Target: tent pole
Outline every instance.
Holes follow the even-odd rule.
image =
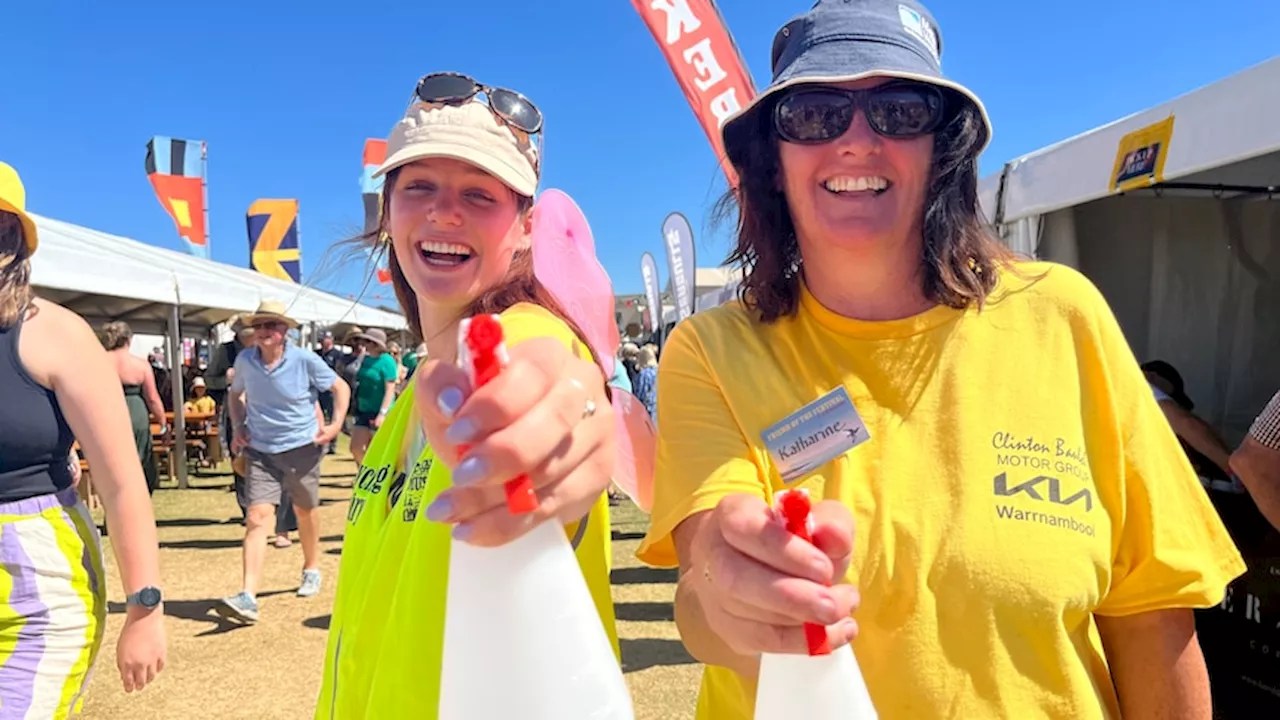
[[[202,165],[201,174],[201,178],[204,212],[206,252],[209,253],[208,257],[212,260],[211,249],[211,236],[209,224],[209,212],[207,186],[207,142],[201,140],[201,161]]]
[[[180,305],[176,304],[172,306],[168,324],[168,332],[170,339],[170,373],[172,405],[174,414],[173,439],[174,469],[177,475],[179,489],[188,489],[184,404],[184,393],[182,369],[182,341],[180,333]]]

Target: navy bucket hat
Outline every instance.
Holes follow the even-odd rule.
[[[830,84],[854,81],[870,77],[887,77],[926,82],[951,91],[950,96],[960,102],[970,102],[977,109],[986,127],[984,150],[991,137],[991,123],[981,100],[969,89],[944,77],[941,68],[942,42],[940,32],[931,14],[916,0],[819,0],[809,11],[791,20],[778,31],[773,41],[771,63],[773,76],[771,84],[723,126],[722,135],[726,152],[735,166],[741,166],[742,154],[761,120],[758,114],[769,109],[781,91],[799,84]]]

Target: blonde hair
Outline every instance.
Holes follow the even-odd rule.
[[[17,215],[6,211],[0,211],[0,328],[8,328],[17,324],[32,302],[32,294],[30,284],[30,256],[21,220]]]
[[[647,344],[638,350],[637,365],[639,368],[652,367],[657,367],[657,356],[656,347],[651,344]]]
[[[100,333],[100,340],[106,350],[111,351],[128,346],[131,342],[133,334],[130,326],[125,321],[114,321],[103,324]]]

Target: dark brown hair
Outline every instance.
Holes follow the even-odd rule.
[[[526,302],[543,307],[566,324],[585,348],[591,349],[585,334],[546,287],[535,276],[531,249],[516,251],[504,280],[477,297],[461,314],[460,318],[481,314],[498,314],[519,303]],[[416,340],[424,340],[416,295],[403,273],[389,237],[390,198],[401,169],[397,168],[387,173],[384,185],[380,226],[376,233],[368,233],[360,238],[363,243],[385,242],[389,268],[394,291]],[[532,209],[533,199],[511,191],[516,200],[519,214],[523,216]]]
[[[33,297],[30,285],[30,256],[21,221],[16,214],[0,210],[0,329],[14,326],[30,306]]]
[[[987,128],[977,107],[958,93],[947,91],[950,116],[934,135],[933,161],[923,220],[924,293],[931,301],[957,308],[981,306],[997,282],[997,268],[1006,264],[1014,257],[996,238],[978,209],[978,156],[987,140]],[[785,194],[777,185],[781,174],[779,140],[772,123],[774,101],[765,103],[731,129],[730,143],[738,145],[732,155],[740,183],[736,191],[731,190],[718,201],[713,215],[718,223],[726,221],[737,211],[737,243],[725,262],[744,266],[744,278],[738,292],[740,299],[766,323],[796,312],[802,260]]]

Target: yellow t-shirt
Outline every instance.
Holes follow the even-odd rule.
[[[357,476],[347,520],[335,602],[331,618],[322,688],[315,715],[326,720],[411,717],[427,720],[437,717],[452,525],[429,521],[424,509],[451,483],[449,471],[426,446],[407,475],[400,461],[406,433],[415,432],[410,417],[415,386],[411,383],[377,432]],[[602,495],[586,519],[585,529],[575,522],[565,527],[567,535],[578,540],[576,555],[603,624],[617,654],[618,644],[609,581],[611,559],[608,497]],[[564,322],[537,305],[519,304],[502,314],[501,320],[509,348],[536,337],[556,337],[584,358],[590,354]]]
[[[1118,718],[1118,704],[1093,616],[1120,616],[1162,609],[1213,606],[1245,567],[1163,416],[1110,309],[1092,283],[1070,268],[1029,262],[1006,272],[984,311],[937,307],[903,321],[861,322],[835,315],[805,290],[796,315],[760,325],[737,303],[696,315],[678,326],[664,351],[659,375],[657,484],[651,529],[637,555],[648,564],[667,567],[678,563],[670,533],[684,518],[711,509],[726,495],[747,492],[771,500],[783,484],[760,436],[764,429],[843,384],[870,433],[870,440],[791,483],[850,506],[856,519],[855,555],[847,578],[862,592],[855,652],[881,719],[978,718]],[[750,720],[756,687],[723,667],[706,668],[698,705],[698,719]]]
[[[213,398],[207,395],[198,398],[194,398],[184,403],[184,409],[186,413],[202,415],[208,415],[213,414],[216,410],[216,404]]]

